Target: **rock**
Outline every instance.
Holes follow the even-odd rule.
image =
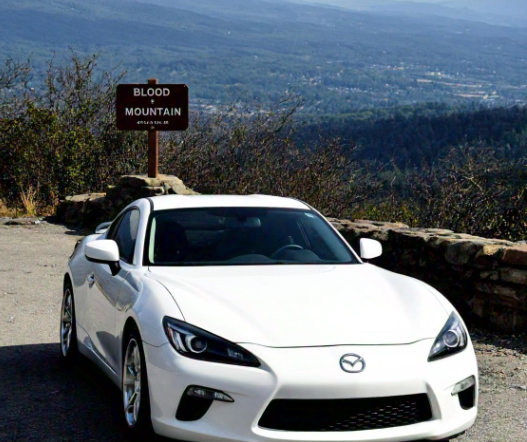
[[[505,264],[515,266],[527,266],[527,244],[525,244],[512,247],[506,248],[503,255],[502,262]]]
[[[489,279],[493,281],[497,281],[499,278],[499,272],[497,271],[490,271],[486,270],[488,271],[481,271],[479,274],[480,278],[483,279]]]
[[[130,198],[137,199],[144,197],[165,195],[170,194],[193,195],[198,193],[187,187],[182,180],[175,176],[159,174],[158,178],[150,178],[145,175],[127,175],[120,178],[118,183],[112,191],[113,195],[118,191],[121,195],[125,192],[126,196],[125,200]]]
[[[177,186],[169,186],[167,194],[172,195],[176,195],[174,194],[181,195],[196,195],[200,194],[196,192],[191,189],[185,187]]]
[[[428,234],[442,236],[449,236],[453,234],[454,232],[450,230],[444,229],[423,229],[423,233],[424,232]]]
[[[451,236],[447,236],[439,235],[438,236],[434,236],[429,240],[428,244],[429,244],[431,248],[436,249],[439,251],[444,251],[445,254],[447,248],[452,244],[457,243],[455,242],[459,241]]]
[[[105,205],[106,199],[106,193],[92,193],[65,197],[67,198],[60,203],[57,209],[56,217],[67,224],[76,225],[86,225],[91,227],[93,223],[85,224],[86,220],[91,221],[92,218],[98,218]]]
[[[417,262],[418,258],[422,255],[421,251],[427,247],[427,243],[431,240],[431,236],[420,230],[400,229],[389,230],[389,242],[394,244],[394,246],[400,250],[408,250],[412,252],[413,257],[412,261]]]
[[[189,195],[195,195],[200,194],[187,187],[179,178],[171,176],[166,176],[162,178],[162,182],[168,187],[168,194]]]
[[[356,219],[354,223],[361,224],[368,224],[372,226],[381,228],[385,229],[396,228],[409,228],[409,226],[402,223],[396,222],[389,222],[373,221]]]
[[[102,198],[103,198],[107,195],[104,193],[89,193],[91,194],[86,194],[71,196],[67,196],[65,200],[71,203],[84,203],[91,200],[92,201]]]
[[[41,223],[42,222],[38,219],[34,218],[14,218],[10,219],[6,219],[2,221],[0,221],[0,225],[1,224],[8,226],[20,226],[37,225]]]
[[[523,270],[511,268],[504,268],[500,270],[501,278],[503,281],[515,284],[526,285],[527,287],[527,270]]]
[[[165,194],[165,188],[162,186],[150,186],[142,188],[145,194],[145,196],[149,196],[151,197],[156,196],[160,196]]]
[[[479,251],[484,248],[485,244],[480,241],[474,242],[476,241],[460,240],[448,245],[446,249],[445,256],[446,261],[451,264],[459,266],[463,266],[468,264],[472,262],[474,258]]]
[[[120,178],[116,185],[109,185],[106,193],[97,193],[69,196],[59,204],[56,217],[67,224],[78,225],[92,228],[101,222],[113,219],[117,214],[129,204],[137,199],[172,194],[193,195],[198,193],[186,186],[179,178],[169,175],[161,175],[157,178],[150,178],[145,175],[127,175]]]
[[[67,202],[74,203],[83,203],[88,200],[90,199],[90,194],[82,194],[78,195],[72,196],[67,196],[66,199]]]
[[[482,249],[478,251],[474,259],[474,263],[480,265],[490,265],[495,262],[499,261],[503,255],[505,248],[500,245],[494,245],[485,245]]]
[[[146,175],[124,175],[119,178],[119,187],[157,187],[161,186],[161,181],[157,178],[151,178]]]
[[[478,291],[489,294],[493,294],[501,296],[514,298],[519,299],[517,291],[513,288],[506,286],[499,285],[491,283],[476,283],[475,287]]]
[[[473,314],[481,318],[483,318],[485,314],[485,312],[487,308],[487,304],[484,297],[479,294],[478,294],[472,298],[468,303],[471,307]]]
[[[387,232],[376,225],[375,227],[371,222],[361,221],[353,221],[353,222],[345,220],[333,220],[332,223],[336,228],[350,243],[354,243],[359,237],[364,238],[371,238],[377,233]]]

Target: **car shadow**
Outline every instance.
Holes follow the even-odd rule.
[[[41,442],[55,441],[96,442],[121,442],[128,441],[120,414],[121,400],[119,389],[99,371],[97,367],[86,358],[80,357],[71,367],[67,366],[61,358],[58,344],[41,344],[0,347],[0,442],[30,441]],[[161,442],[169,440],[155,436],[152,441]]]
[[[39,344],[0,347],[0,442],[71,442],[128,442],[120,414],[121,398],[119,389],[99,371],[97,367],[87,359],[82,357],[70,367],[62,361],[58,344]],[[491,333],[476,330],[474,334],[476,341],[511,349],[527,354],[525,336],[501,337]],[[157,436],[143,442],[168,442],[168,439]]]
[[[59,220],[54,216],[48,216],[41,219],[49,224],[67,227],[65,228],[70,229],[63,233],[67,235],[78,236],[86,236],[94,233],[94,228],[91,228],[63,222]]]

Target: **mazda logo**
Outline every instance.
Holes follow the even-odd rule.
[[[365,370],[366,364],[365,360],[360,356],[356,354],[347,354],[342,356],[340,360],[340,365],[343,371],[350,373],[359,373]]]

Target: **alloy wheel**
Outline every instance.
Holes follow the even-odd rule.
[[[127,423],[130,428],[134,428],[138,420],[141,402],[141,362],[140,351],[136,340],[133,337],[129,342],[125,355],[123,381],[123,397],[125,412],[125,416]]]
[[[62,308],[61,317],[61,348],[63,356],[67,357],[70,350],[73,331],[74,324],[73,301],[71,290],[67,289],[65,292],[64,297]]]

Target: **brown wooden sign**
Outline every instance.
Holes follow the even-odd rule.
[[[122,84],[117,86],[116,112],[117,128],[121,130],[176,131],[182,131],[187,129],[189,124],[189,90],[186,84],[151,84]]]

